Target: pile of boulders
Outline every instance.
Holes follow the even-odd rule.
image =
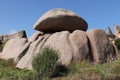
[[[35,23],[34,28],[34,29],[38,31],[34,34],[28,39],[23,39],[25,38],[19,39],[17,38],[9,40],[5,46],[3,51],[4,52],[0,53],[0,58],[6,59],[13,58],[14,58],[14,62],[17,63],[16,67],[21,69],[25,68],[32,69],[32,60],[35,55],[42,51],[43,48],[47,46],[51,47],[54,49],[59,51],[58,55],[60,56],[59,62],[60,60],[61,64],[62,65],[66,66],[68,65],[74,60],[88,60],[97,64],[100,64],[117,58],[117,50],[115,46],[109,40],[104,30],[98,29],[91,30],[87,32],[86,31],[88,27],[88,25],[86,21],[82,18],[75,14],[74,12],[67,10],[59,8],[58,9],[54,9],[49,11],[39,18],[39,20]]]

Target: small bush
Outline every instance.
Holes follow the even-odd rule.
[[[0,59],[0,68],[4,67],[13,66],[14,66],[13,62],[14,60],[12,58],[7,60]]]
[[[116,39],[114,43],[117,47],[119,50],[120,48],[120,38],[119,38],[117,39]]]
[[[44,76],[49,77],[53,74],[55,74],[53,72],[55,68],[55,65],[58,59],[57,51],[52,49],[53,48],[46,47],[44,48],[43,48],[42,52],[38,53],[37,55],[33,57],[32,65],[34,70],[36,71],[40,78],[41,77],[46,77]]]

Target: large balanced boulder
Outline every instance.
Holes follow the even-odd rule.
[[[4,59],[8,59],[13,58],[13,59],[19,55],[19,52],[23,47],[27,41],[27,39],[25,38],[13,38],[15,39],[10,39],[5,45],[3,50],[0,54],[0,58]]]
[[[113,59],[113,58],[117,58],[116,57],[117,52],[115,48],[111,42],[110,40],[109,42],[109,40],[105,32],[106,31],[104,31],[100,29],[93,29],[95,30],[91,30],[87,32],[87,34],[90,44],[91,51],[93,58],[94,62],[98,64],[99,63],[103,63]]]
[[[88,25],[86,21],[82,18],[75,14],[74,12],[60,8],[56,8],[58,9],[53,9],[49,11],[39,18],[37,22],[35,23],[34,28],[36,30],[41,31],[47,33],[45,32],[49,33],[47,32],[52,32],[67,31],[65,30],[72,32],[75,30],[81,30],[86,31],[88,27]]]
[[[67,31],[57,32],[53,34],[47,34],[40,36],[39,37],[36,41],[32,42],[28,50],[25,55],[25,56],[22,57],[18,63],[16,67],[21,69],[25,68],[32,69],[32,62],[33,56],[34,56],[40,52],[41,52],[43,48],[47,46],[51,47],[56,50],[58,50],[58,54],[60,58],[59,60],[61,63],[61,64],[66,66],[70,64],[72,60],[83,60],[87,58],[89,53],[88,41],[86,33],[83,31],[78,30],[74,31],[73,33],[71,33]]]

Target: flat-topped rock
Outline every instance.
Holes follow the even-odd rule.
[[[58,9],[53,9],[47,12],[42,16],[41,16],[35,24],[34,27],[35,30],[41,31],[46,33],[49,32],[55,32],[64,31],[68,31],[73,32],[75,30],[81,30],[86,31],[88,27],[88,25],[86,21],[84,19],[77,15],[73,12],[69,10],[67,10],[60,8],[56,8]]]

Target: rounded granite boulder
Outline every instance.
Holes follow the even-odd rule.
[[[46,33],[51,32],[68,31],[73,32],[75,30],[81,30],[86,31],[88,27],[88,25],[86,21],[82,18],[77,15],[73,12],[72,11],[60,8],[56,8],[58,9],[53,9],[47,12],[42,16],[41,16],[35,24],[34,27],[35,30],[41,31]]]

